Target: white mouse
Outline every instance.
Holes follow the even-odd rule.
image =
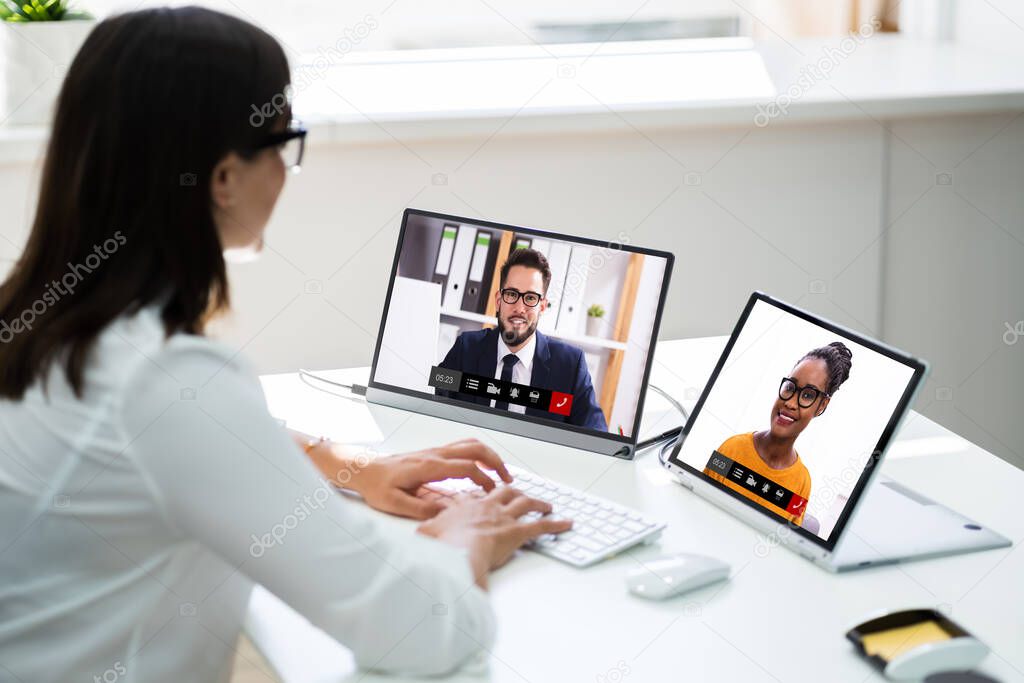
[[[654,600],[663,600],[707,585],[728,578],[731,566],[714,558],[697,554],[682,553],[663,557],[650,561],[645,561],[642,566],[630,571],[627,577],[627,585],[630,592],[637,596]]]

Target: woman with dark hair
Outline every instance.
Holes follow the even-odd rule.
[[[406,455],[374,459],[324,440],[289,434],[267,413],[259,383],[235,353],[203,335],[208,320],[229,306],[225,252],[257,250],[288,170],[300,164],[305,130],[290,117],[288,61],[274,38],[242,20],[195,7],[134,12],[109,19],[96,26],[70,67],[57,104],[33,227],[22,257],[0,289],[0,666],[17,681],[63,681],[126,674],[138,681],[225,681],[253,583],[262,584],[348,648],[363,667],[423,674],[449,671],[493,641],[494,621],[485,593],[488,571],[504,563],[521,544],[540,534],[565,531],[568,521],[520,521],[529,512],[548,513],[551,506],[494,483],[481,467],[493,468],[507,484],[509,472],[494,452],[473,439]],[[414,496],[421,484],[452,477],[470,477],[490,493],[445,507]],[[346,487],[380,510],[424,520],[416,534],[393,540],[358,506],[335,493]]]
[[[833,395],[848,378],[852,365],[852,353],[846,345],[837,341],[810,351],[801,358],[789,375],[781,380],[778,395],[772,406],[770,429],[731,436],[716,450],[740,466],[765,478],[775,485],[755,492],[745,483],[749,474],[742,474],[739,483],[706,468],[705,474],[798,525],[802,525],[811,491],[811,477],[795,448],[795,442],[812,420],[824,413]],[[776,496],[779,487],[799,497],[786,506],[791,497]],[[751,476],[761,489],[768,483]]]

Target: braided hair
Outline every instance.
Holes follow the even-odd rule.
[[[816,348],[808,352],[801,360],[810,359],[820,359],[826,363],[829,380],[825,390],[828,395],[832,395],[848,379],[852,364],[852,352],[844,343],[836,341],[822,347]]]

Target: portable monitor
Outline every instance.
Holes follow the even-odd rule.
[[[760,293],[752,294],[668,462],[671,466],[711,487],[708,497],[743,507],[749,512],[787,526],[792,540],[810,543],[812,548],[832,551],[927,370],[921,361]]]
[[[771,535],[770,539],[835,572],[894,562],[1005,547],[1012,542],[991,529],[889,478],[874,476],[927,371],[923,361],[761,293],[752,294],[708,382],[666,464],[683,485]]]
[[[412,209],[405,210],[374,356],[367,399],[378,403],[625,458],[634,454],[651,364],[674,259],[671,253],[633,246],[625,233],[614,243]]]

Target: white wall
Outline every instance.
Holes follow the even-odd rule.
[[[485,3],[478,0],[406,0],[399,2],[380,2],[376,0],[352,0],[342,3],[331,0],[310,0],[283,2],[275,0],[83,0],[79,3],[100,17],[115,12],[156,6],[197,4],[240,16],[273,32],[293,53],[316,52],[318,47],[332,45],[364,23],[373,23],[371,30],[354,42],[353,49],[392,49],[410,47],[442,47],[529,44],[539,36],[534,27],[539,23],[612,22],[676,19],[688,17],[744,15],[732,0],[688,0],[685,4],[672,0],[649,0],[643,3],[624,4],[618,0],[490,0]]]
[[[1024,54],[1024,4],[1016,0],[987,0],[980,2],[973,0],[956,0],[953,22],[953,38],[959,43],[981,49],[1019,57]]]
[[[530,136],[513,120],[485,145],[483,138],[409,144],[415,155],[397,144],[311,145],[303,174],[290,178],[268,232],[268,251],[259,263],[231,267],[235,312],[219,329],[264,372],[369,364],[402,210],[406,205],[611,239],[624,229],[633,243],[674,251],[677,259],[661,336],[665,338],[727,333],[751,289],[762,289],[916,352],[932,362],[933,374],[918,409],[1021,467],[1024,432],[1024,340],[1012,347],[1002,344],[1003,323],[1024,319],[1024,193],[1024,118],[995,114],[897,122],[887,151],[885,130],[875,121],[770,126],[764,129],[634,130],[624,123],[618,132],[600,135]],[[28,166],[0,166],[0,181],[12,203],[3,215],[0,232],[17,245],[23,240],[35,191]],[[952,170],[953,186],[936,186],[937,173]],[[448,185],[431,184],[436,172],[447,173]],[[0,238],[0,258],[16,249]]]
[[[312,147],[303,174],[290,179],[267,235],[270,248],[262,262],[233,268],[238,312],[232,334],[239,344],[269,324],[247,348],[267,371],[293,368],[299,353],[305,363],[320,367],[369,361],[402,210],[406,205],[611,239],[624,230],[633,244],[671,249],[678,256],[662,336],[667,338],[727,332],[750,291],[760,286],[853,325],[876,329],[880,320],[880,254],[874,242],[883,195],[879,182],[882,136],[874,123],[757,130],[709,130],[650,133],[653,143],[631,130],[603,136],[517,137],[515,120],[479,151],[480,139],[411,145],[428,164],[396,145]],[[324,280],[324,294],[304,294],[305,280]],[[687,185],[684,178],[690,169],[705,169],[700,185]],[[446,186],[431,185],[431,175],[438,170],[449,174]],[[305,336],[302,345],[282,343],[294,334]],[[820,280],[826,292],[811,293]],[[685,169],[666,153],[687,161]]]
[[[919,411],[1019,466],[1024,467],[1024,338],[1012,346],[1003,341],[1007,323],[1013,328],[1024,319],[1024,154],[1024,119],[1017,111],[1001,114],[900,122],[893,126],[888,221],[892,226],[882,238],[886,255],[883,336],[892,343],[915,351],[932,363],[931,376],[918,401]],[[936,175],[949,173],[952,185],[937,185]]]

